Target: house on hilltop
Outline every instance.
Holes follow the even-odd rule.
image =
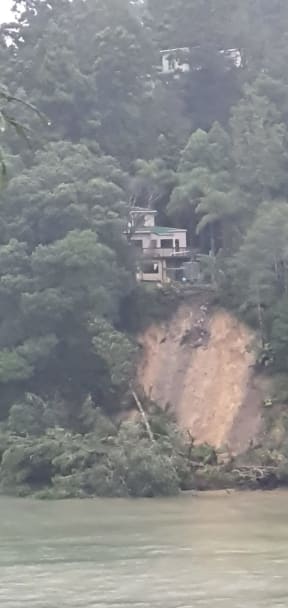
[[[192,71],[202,71],[202,65],[194,58],[194,62],[192,62],[192,52],[201,50],[201,46],[196,46],[192,47],[182,47],[160,50],[161,63],[158,69],[161,75],[179,77],[181,73],[183,74]],[[227,61],[227,70],[230,67],[241,68],[243,64],[243,58],[240,50],[236,48],[230,49],[221,49],[215,52],[220,56]]]
[[[166,49],[160,51],[161,59],[161,65],[160,72],[165,75],[174,74],[178,72],[182,73],[190,72],[189,55],[190,51],[189,47],[182,47],[184,48]]]
[[[187,245],[187,233],[186,229],[158,226],[154,223],[158,211],[136,207],[131,210],[129,226],[127,234],[137,256],[137,276],[138,280],[142,281],[166,283],[172,280],[182,280],[184,273],[184,268],[183,264],[191,259],[191,252]]]

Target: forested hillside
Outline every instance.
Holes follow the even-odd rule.
[[[187,229],[191,247],[216,258],[218,302],[229,308],[259,331],[263,347],[258,361],[275,379],[275,402],[288,400],[288,201],[288,79],[287,0],[134,0],[15,0],[16,22],[0,26],[1,103],[1,146],[4,162],[0,201],[0,351],[1,487],[18,492],[44,491],[59,495],[110,494],[150,495],[193,486],[195,461],[213,462],[214,454],[207,448],[200,451],[157,411],[151,418],[152,440],[144,423],[118,423],[120,414],[135,405],[135,366],[138,352],[134,334],[144,321],[143,316],[168,306],[156,300],[162,297],[135,285],[134,254],[124,235],[130,204],[156,208],[161,220]],[[188,47],[189,72],[161,74],[161,50]],[[229,50],[236,50],[239,61],[235,61]]]

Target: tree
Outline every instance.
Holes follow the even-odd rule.
[[[254,317],[257,321],[260,328],[263,340],[270,334],[271,314],[273,319],[275,305],[280,300],[287,297],[288,281],[287,266],[288,260],[287,256],[288,216],[288,206],[286,201],[271,201],[262,204],[259,208],[254,222],[248,231],[236,257],[235,276],[237,288],[241,294],[242,306],[255,311]],[[267,317],[268,325],[264,324]]]
[[[247,87],[243,98],[232,113],[231,125],[233,142],[233,154],[237,168],[237,178],[243,188],[253,194],[255,201],[260,201],[270,196],[285,196],[287,192],[288,141],[286,127],[281,118],[281,114],[277,107],[267,96],[261,95],[257,92],[258,85],[257,80],[254,87]]]
[[[0,248],[1,288],[0,342],[1,348],[2,371],[0,377],[1,383],[23,380],[33,381],[35,387],[40,381],[41,391],[53,393],[58,390],[67,395],[84,395],[96,389],[100,379],[97,375],[97,363],[103,374],[103,366],[93,352],[93,334],[91,335],[91,322],[96,316],[112,320],[117,316],[117,308],[125,283],[125,276],[117,266],[115,255],[109,248],[98,243],[96,235],[91,231],[72,231],[63,239],[48,245],[38,245],[30,255],[26,254],[16,268],[16,256],[20,246],[16,241]],[[9,264],[14,266],[9,272]],[[106,389],[109,395],[109,384]]]
[[[270,297],[285,294],[288,287],[287,280],[287,262],[288,206],[287,201],[270,201],[262,204],[259,208],[254,222],[246,235],[243,243],[237,255],[237,260],[245,272],[249,274],[251,285],[257,284],[263,293],[266,289]]]
[[[141,124],[141,116],[149,99],[153,61],[153,49],[146,33],[132,11],[128,0],[87,0],[75,0],[72,4],[67,0],[53,1],[28,0],[15,3],[24,7],[17,24],[3,26],[2,35],[4,42],[9,35],[10,45],[6,50],[7,67],[3,78],[10,79],[10,85],[13,92],[23,88],[40,110],[46,114],[51,122],[51,136],[76,142],[82,139],[97,139],[106,153],[116,153],[125,164],[134,156],[139,144],[139,128]]]
[[[94,335],[91,328],[101,318],[111,339],[113,335],[113,323],[117,321],[121,299],[128,294],[134,282],[132,274],[133,267],[128,246],[122,233],[127,217],[126,189],[128,185],[127,177],[113,158],[103,155],[94,143],[94,154],[83,144],[75,145],[64,141],[47,145],[38,156],[37,163],[12,179],[2,196],[3,227],[0,251],[0,290],[1,294],[0,319],[0,358],[3,362],[0,377],[0,387],[7,395],[7,383],[32,392],[51,396],[58,391],[69,400],[73,425],[79,414],[79,403],[91,392],[97,403],[111,408],[121,402],[127,389],[116,384],[113,392],[112,372],[103,352],[98,352],[93,343]]]
[[[29,144],[28,134],[30,133],[29,128],[19,121],[14,114],[13,109],[15,107],[27,110],[27,109],[39,118],[41,118],[42,122],[46,122],[44,118],[35,106],[33,106],[27,101],[18,97],[13,96],[5,87],[0,85],[0,131],[2,134],[2,138],[7,129],[10,128],[16,135]],[[4,157],[3,148],[0,148],[0,171],[3,182],[7,174],[6,162]]]
[[[288,99],[286,31],[288,8],[287,0],[176,0],[135,1],[114,0],[15,0],[16,22],[0,26],[0,60],[1,70],[0,113],[1,143],[10,180],[0,194],[0,381],[1,453],[0,478],[5,486],[23,493],[39,491],[59,496],[123,495],[148,496],[193,486],[193,459],[199,461],[199,451],[169,422],[154,416],[151,405],[135,392],[137,353],[135,335],[152,322],[169,318],[179,303],[179,288],[164,290],[135,285],[135,260],[125,235],[130,205],[157,208],[159,223],[174,223],[188,230],[191,246],[212,255],[213,271],[219,268],[218,300],[261,329],[264,355],[268,352],[276,370],[287,372],[287,242],[288,222],[287,141]],[[161,48],[183,48],[190,71],[167,76],[159,70]],[[143,420],[119,424],[120,414],[133,406],[133,393]],[[49,129],[42,128],[33,104],[51,121]],[[37,120],[37,135],[28,149],[26,140],[27,126],[33,131]]]
[[[238,49],[242,48],[237,37],[233,35],[235,31],[234,14],[238,12],[238,3],[234,1],[221,0],[217,2],[217,9],[212,0],[180,0],[176,3],[171,1],[155,0],[148,2],[150,14],[150,25],[153,31],[158,49],[189,48],[189,52],[185,54],[185,62],[190,64],[190,72],[180,75],[176,83],[179,93],[184,104],[185,110],[191,121],[190,130],[198,128],[209,130],[214,122],[218,121],[222,124],[228,123],[230,107],[238,101],[241,91],[242,70],[238,69],[229,55],[223,52],[228,49]]]
[[[34,165],[11,180],[6,190],[3,202],[7,221],[14,236],[21,240],[26,240],[31,247],[41,243],[47,244],[65,236],[70,229],[101,228],[105,223],[125,221],[127,214],[126,189],[128,185],[127,176],[121,170],[116,160],[101,153],[99,148],[94,143],[94,153],[83,144],[74,145],[68,142],[63,141],[48,145],[40,152]]]
[[[171,215],[178,217],[184,215],[185,222],[189,222],[191,229],[191,235],[202,235],[202,247],[215,252],[218,248],[231,249],[233,236],[235,236],[233,224],[235,217],[241,213],[241,200],[233,182],[234,166],[231,153],[231,142],[228,134],[216,122],[208,133],[198,130],[192,134],[182,154],[178,170],[178,184],[172,194],[168,209]]]
[[[158,212],[157,220],[161,223],[162,220],[165,226],[166,210],[167,205],[171,193],[176,182],[176,175],[174,171],[168,167],[165,161],[160,158],[149,161],[145,161],[140,159],[134,163],[134,174],[131,181],[131,204],[150,209],[156,209]]]

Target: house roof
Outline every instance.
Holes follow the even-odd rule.
[[[130,214],[136,213],[145,214],[151,214],[155,215],[157,214],[157,210],[150,209],[139,207],[134,207],[130,210]]]
[[[187,232],[187,230],[178,228],[167,227],[155,226],[143,226],[145,227],[140,227],[136,230],[134,234],[148,233],[155,234],[159,236],[166,235],[170,235],[176,232]]]
[[[177,47],[179,48],[167,49],[160,50],[160,54],[164,54],[173,53],[180,51],[187,53],[191,50],[190,49],[189,47]]]

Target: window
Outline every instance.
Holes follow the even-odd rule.
[[[143,248],[143,240],[141,239],[136,239],[138,240],[134,240],[132,241],[135,247],[141,249]]]
[[[173,239],[161,239],[161,248],[166,249],[173,249]]]
[[[142,270],[143,274],[159,274],[159,265],[156,263],[144,263],[143,266]]]

